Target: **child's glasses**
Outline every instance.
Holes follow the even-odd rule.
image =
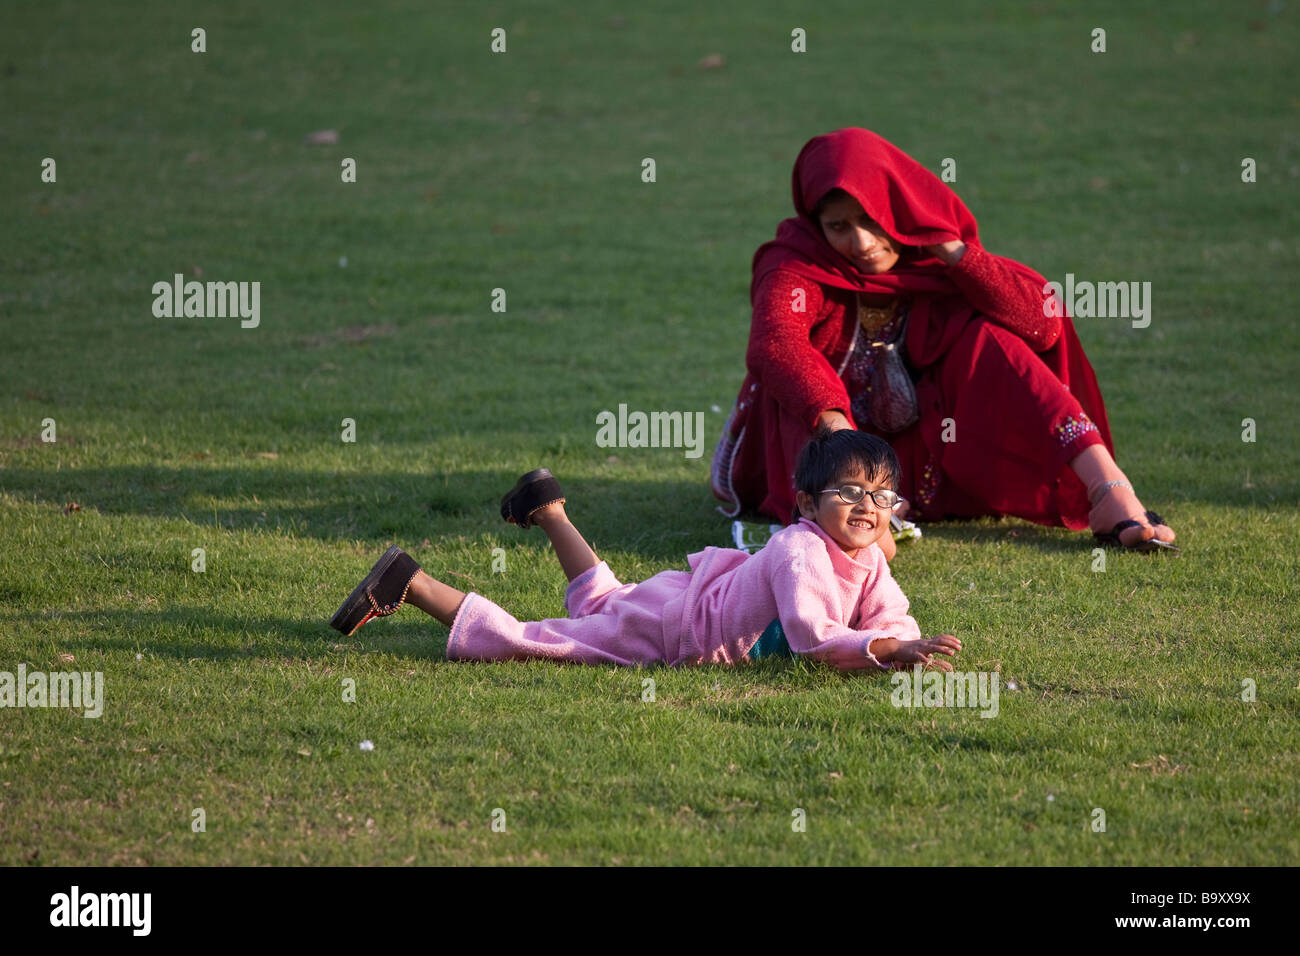
[[[856,504],[869,494],[876,507],[886,510],[892,510],[903,498],[890,489],[881,489],[869,492],[861,485],[849,483],[838,488],[824,489],[821,494],[836,493],[841,500],[850,504]]]

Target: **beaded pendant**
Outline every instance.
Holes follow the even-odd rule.
[[[872,337],[876,337],[898,315],[899,301],[896,296],[887,307],[874,307],[866,305],[860,296],[858,302],[858,321],[865,332]]]

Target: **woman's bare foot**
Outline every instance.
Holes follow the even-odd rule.
[[[1125,520],[1135,520],[1139,526],[1123,528],[1119,533],[1120,543],[1125,547],[1133,547],[1152,539],[1172,543],[1177,537],[1172,529],[1166,524],[1152,525],[1145,516],[1145,508],[1127,482],[1110,485],[1089,512],[1089,525],[1095,533],[1107,534],[1119,523]]]

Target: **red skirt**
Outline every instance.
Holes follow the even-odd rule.
[[[1010,514],[1036,523],[1079,529],[1089,527],[1087,490],[1067,463],[1092,444],[1102,444],[1113,454],[1107,419],[1092,370],[1068,318],[1059,341],[1048,351],[1036,354],[1016,333],[977,317],[952,336],[942,356],[921,370],[915,382],[920,410],[919,422],[901,432],[888,435],[863,427],[889,441],[899,458],[903,476],[899,493],[910,502],[909,519],[931,520]],[[714,454],[712,488],[729,516],[754,511],[788,525],[794,518],[795,501],[793,475],[797,455],[810,436],[807,424],[786,414],[752,374],[747,378]],[[1086,409],[1068,383],[1086,399]]]

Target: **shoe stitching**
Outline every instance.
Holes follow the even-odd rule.
[[[396,612],[405,602],[407,594],[416,574],[422,569],[417,565],[407,582],[399,598],[393,603],[384,605],[381,609],[369,589],[366,592],[366,596],[378,616],[386,616]]]

